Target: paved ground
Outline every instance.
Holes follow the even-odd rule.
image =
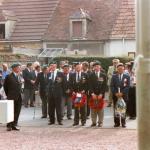
[[[137,150],[137,134],[136,127],[137,129],[136,121],[127,120],[127,128],[125,129],[120,128],[114,129],[113,126],[112,108],[106,108],[105,111],[104,125],[102,129],[97,127],[93,128],[90,127],[91,121],[89,118],[85,127],[81,127],[80,125],[76,127],[72,127],[73,120],[64,119],[63,126],[56,125],[48,126],[48,119],[41,119],[41,111],[40,107],[34,108],[22,108],[19,124],[21,127],[21,131],[17,132],[13,131],[9,132],[6,131],[5,125],[0,125],[0,150],[57,150],[128,150]],[[35,113],[35,119],[34,116],[34,111]]]

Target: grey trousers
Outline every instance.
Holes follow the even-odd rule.
[[[71,117],[72,113],[72,101],[71,97],[67,96],[63,96],[62,99],[62,103],[61,107],[62,111],[62,117],[64,117],[65,111],[65,103],[67,107],[67,117]]]
[[[92,123],[95,124],[97,123],[97,116],[98,118],[98,124],[103,124],[104,114],[104,109],[99,109],[101,110],[96,111],[92,109],[91,108],[91,113]]]
[[[30,101],[30,105],[33,104],[34,100],[34,94],[35,90],[33,89],[24,89],[24,105],[28,105],[29,99]]]

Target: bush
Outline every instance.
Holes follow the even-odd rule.
[[[103,57],[104,58],[100,57],[56,57],[54,58],[49,58],[49,62],[48,60],[49,64],[51,61],[57,61],[57,62],[59,66],[60,61],[67,60],[68,60],[70,65],[71,64],[74,62],[79,62],[88,61],[89,63],[93,61],[97,60],[101,62],[103,68],[107,71],[109,66],[112,65],[112,60],[117,57],[112,57],[107,58]],[[125,58],[118,57],[116,58],[121,60],[120,61],[120,62],[125,63],[132,60],[133,59],[129,58],[125,57]]]

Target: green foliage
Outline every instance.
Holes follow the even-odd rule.
[[[52,61],[57,61],[57,62],[59,66],[60,61],[68,60],[70,65],[71,64],[73,63],[71,62],[79,62],[88,61],[89,63],[93,61],[97,60],[101,62],[103,68],[107,71],[109,66],[112,65],[112,60],[115,58],[120,59],[120,62],[125,63],[130,61],[133,59],[126,57],[123,58],[119,57],[108,57],[110,58],[102,57],[56,57],[52,59],[54,60]]]

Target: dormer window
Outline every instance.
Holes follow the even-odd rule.
[[[0,39],[9,39],[14,29],[16,21],[17,21],[16,15],[11,11],[5,10],[1,10],[0,13]]]
[[[78,11],[73,14],[70,18],[70,38],[74,40],[81,39],[86,39],[87,35],[87,30],[88,22],[92,20],[91,19],[88,13],[82,9],[79,9]]]
[[[0,39],[5,39],[5,24],[3,23],[4,24],[0,24]]]
[[[82,38],[82,21],[72,21],[72,37],[75,38]]]

